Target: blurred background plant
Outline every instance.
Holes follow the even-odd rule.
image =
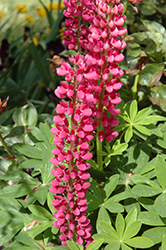
[[[52,58],[54,54],[58,54],[64,50],[64,48],[61,44],[61,37],[62,35],[60,30],[63,28],[63,16],[62,14],[64,6],[62,2],[43,1],[28,1],[25,6],[22,2],[22,4],[17,4],[17,1],[12,1],[11,6],[7,1],[0,3],[0,10],[2,10],[0,29],[1,50],[0,51],[1,62],[0,69],[0,95],[2,99],[7,97],[5,96],[10,94],[10,106],[7,108],[16,107],[26,104],[28,99],[35,105],[38,110],[39,115],[43,112],[47,112],[52,110],[56,101],[51,95],[53,91],[58,83],[58,78],[55,78],[55,69],[50,68],[48,58]]]

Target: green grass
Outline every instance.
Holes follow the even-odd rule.
[[[40,0],[7,0],[3,1],[1,0],[0,3],[0,10],[3,14],[3,16],[0,20],[0,42],[6,35],[6,33],[9,28],[12,28],[12,32],[10,36],[10,40],[13,40],[18,37],[22,35],[24,31],[24,27],[27,26],[33,29],[34,33],[37,33],[43,30],[43,29],[47,29],[48,25],[47,17],[42,18],[38,16],[38,15],[35,10],[35,7],[42,7],[42,6],[39,1]],[[23,4],[27,7],[28,13],[18,13],[17,9],[16,8],[17,4]],[[28,23],[24,17],[28,15],[29,15],[33,17],[35,21],[34,23]],[[50,3],[50,0],[43,0],[43,3],[46,5]],[[57,18],[57,11],[53,11],[54,20],[55,19]],[[53,4],[54,3],[58,4],[58,0],[53,0]],[[5,24],[2,29],[1,27],[5,22]]]

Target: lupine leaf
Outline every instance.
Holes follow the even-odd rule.
[[[73,242],[69,241],[66,241],[68,246],[70,249],[71,250],[79,250],[78,246]]]
[[[0,190],[0,198],[11,198],[15,197],[16,198],[26,195],[32,191],[35,185],[33,183],[33,185],[31,184],[23,183],[21,184],[16,184],[11,186],[7,186]]]
[[[141,197],[149,197],[154,196],[160,193],[161,191],[161,190],[159,187],[158,189],[151,187],[147,185],[142,184],[138,184],[134,186],[132,190],[133,193]]]
[[[161,217],[166,217],[166,194],[164,193],[161,194],[161,195],[156,198],[154,205],[156,210]]]
[[[118,234],[115,230],[108,222],[104,221],[100,221],[99,226],[100,224],[101,229],[102,228],[104,232],[112,237],[117,240],[119,240],[119,238]]]
[[[15,235],[22,229],[23,225],[23,221],[17,217],[16,218],[12,218],[12,221],[11,219],[10,224],[6,225],[3,229],[3,231],[0,230],[0,246],[1,246],[9,242],[14,236]]]
[[[140,236],[136,237],[135,237],[131,239],[125,240],[124,242],[130,246],[137,248],[146,248],[150,247],[154,245],[153,241],[148,238],[144,237],[138,237]]]
[[[126,228],[126,229],[123,235],[123,240],[129,239],[136,235],[139,231],[140,229],[142,224],[141,221],[136,221],[132,223]]]
[[[112,175],[107,181],[103,189],[103,193],[105,198],[104,197],[105,202],[109,197],[111,194],[115,189],[118,183],[119,175]]]
[[[148,129],[144,126],[136,124],[133,124],[134,128],[138,130],[140,132],[146,135],[151,135],[150,130]]]
[[[137,105],[137,101],[136,100],[132,101],[132,102],[130,106],[130,118],[132,122],[133,122],[137,113],[138,109]]]
[[[118,213],[118,214],[116,218],[115,224],[116,230],[119,236],[119,239],[121,239],[125,228],[125,221],[122,215],[123,214]]]
[[[98,213],[97,221],[96,225],[97,231],[98,233],[102,233],[104,232],[101,226],[100,227],[100,222],[103,221],[108,222],[106,223],[111,225],[111,222],[109,214],[105,208],[103,207],[105,206],[101,206]]]
[[[154,243],[155,244],[157,244],[161,242],[163,238],[166,233],[166,227],[155,227],[153,228],[152,228],[148,230],[146,230],[143,234],[143,236],[148,238],[152,240]]]
[[[133,131],[132,126],[130,126],[126,129],[125,133],[125,137],[124,138],[126,143],[128,143],[131,139],[133,135]]]
[[[124,210],[123,204],[122,206],[120,203],[117,203],[110,201],[112,200],[107,200],[104,204],[104,207],[110,211],[112,213],[117,213],[125,211]]]
[[[151,226],[162,226],[164,225],[165,227],[166,222],[166,218],[161,218],[157,213],[157,212],[150,211],[148,212],[141,212],[138,217],[138,220],[142,221],[143,224]]]
[[[103,240],[103,243],[112,243],[110,242],[114,241],[115,238],[111,236],[109,235],[111,234],[102,233],[98,233],[100,234],[94,234],[93,237],[94,240]]]
[[[137,220],[137,215],[138,213],[136,208],[131,209],[130,211],[125,218],[126,224],[126,228],[131,225],[131,224]]]
[[[110,244],[105,247],[105,250],[119,250],[120,248],[120,242],[114,241],[113,240]]]
[[[40,159],[42,159],[42,151],[39,149],[33,146],[25,144],[17,143],[15,144],[14,145],[15,149],[17,150],[21,153],[31,158]]]
[[[146,118],[144,118],[144,119],[137,122],[135,122],[135,124],[146,125],[148,125],[155,122],[161,121],[165,121],[166,119],[166,117],[161,116],[157,115],[159,116],[155,115],[151,115]]]
[[[87,250],[98,250],[99,247],[103,244],[104,240],[103,240],[99,239],[101,240],[96,240],[89,245],[86,249]]]
[[[42,218],[49,220],[54,220],[54,216],[45,209],[45,208],[38,205],[31,205],[27,207],[29,208],[29,210],[35,215]]]
[[[125,244],[123,243],[122,243],[122,250],[134,250]]]
[[[158,180],[160,184],[163,189],[164,192],[166,188],[166,183],[165,179],[166,173],[166,163],[164,159],[159,155],[157,157],[158,164],[155,166],[156,175]]]
[[[166,246],[166,235],[164,235],[162,240],[162,244],[161,247],[162,245],[162,250],[165,250]]]
[[[41,205],[45,205],[44,204],[47,198],[48,188],[48,187],[42,184],[42,185],[37,188],[35,192],[35,196],[38,201],[39,201]]]
[[[43,250],[43,248],[38,242],[33,239],[26,233],[23,233],[19,234],[17,237],[16,235],[16,240],[22,243],[31,247],[33,248],[31,249],[42,250]]]
[[[33,238],[34,238],[41,233],[46,231],[47,228],[51,228],[52,226],[52,221],[42,221],[40,225],[38,225],[38,224],[28,230],[28,234]]]
[[[146,118],[147,117],[152,113],[153,113],[152,109],[150,107],[146,107],[148,108],[145,108],[139,111],[136,116],[134,120],[134,124],[135,123]]]

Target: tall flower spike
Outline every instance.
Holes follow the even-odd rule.
[[[51,183],[50,191],[54,194],[53,206],[58,210],[54,214],[56,219],[54,226],[60,229],[62,245],[66,245],[66,240],[72,239],[79,244],[86,244],[85,249],[91,241],[92,243],[90,220],[86,218],[87,202],[85,196],[90,185],[88,181],[90,174],[86,171],[90,168],[90,164],[86,161],[92,158],[92,154],[89,152],[90,148],[89,143],[93,138],[97,130],[99,142],[105,140],[110,141],[119,134],[112,129],[118,124],[118,120],[114,118],[121,110],[115,109],[116,105],[121,101],[118,92],[122,85],[118,78],[124,74],[118,65],[124,58],[120,51],[125,48],[126,44],[120,36],[126,34],[126,28],[122,27],[126,18],[122,14],[124,7],[119,0],[83,0],[79,1],[75,0],[64,0],[64,4],[67,8],[63,14],[68,18],[64,21],[66,25],[65,38],[62,43],[70,49],[74,49],[79,52],[74,56],[69,57],[69,61],[74,67],[72,68],[70,64],[66,62],[62,63],[61,67],[57,69],[57,74],[65,77],[66,82],[62,81],[55,91],[58,98],[69,98],[68,102],[62,101],[57,106],[56,111],[57,115],[54,118],[54,125],[51,131],[55,136],[53,141],[55,146],[52,152],[54,156],[51,160],[51,163],[56,166],[51,170],[55,178]]]

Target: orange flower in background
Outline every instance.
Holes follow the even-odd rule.
[[[48,34],[52,31],[51,30],[50,28],[47,28],[47,32]]]
[[[18,4],[16,7],[19,13],[28,13],[26,6],[23,4]]]
[[[7,104],[9,97],[9,96],[2,102],[0,97],[0,112],[4,111],[7,105]]]
[[[2,18],[3,17],[3,13],[1,11],[0,13],[0,18]]]
[[[25,16],[25,19],[28,20],[26,21],[31,23],[34,22],[34,18],[30,16]]]
[[[135,5],[143,1],[141,0],[127,0],[130,2]]]
[[[47,15],[46,10],[45,9],[40,7],[36,7],[35,9],[39,16],[43,18]]]

